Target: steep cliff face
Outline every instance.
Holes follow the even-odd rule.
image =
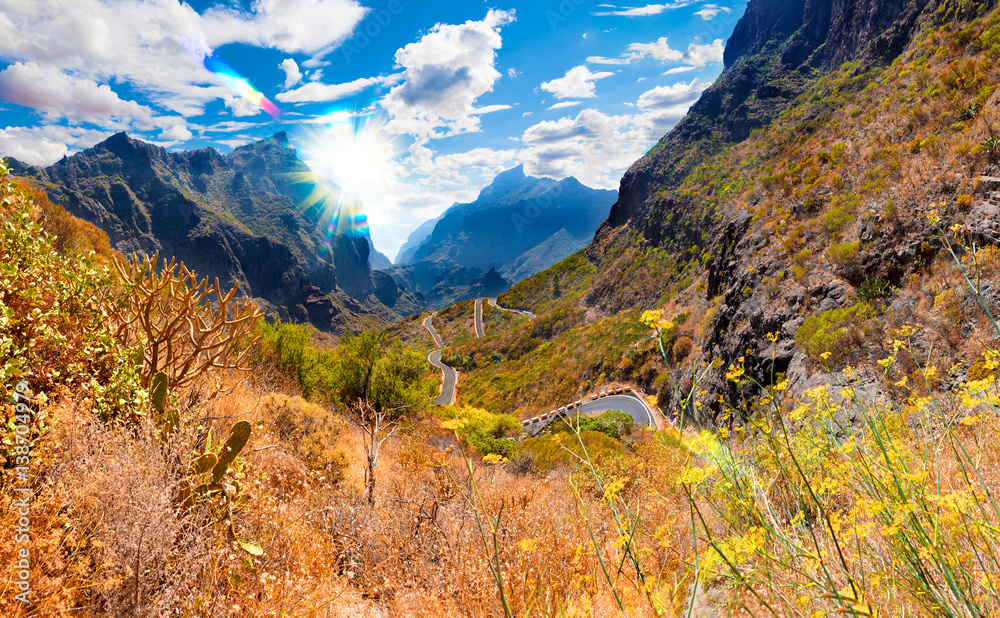
[[[648,207],[655,193],[673,190],[694,168],[727,145],[744,141],[753,131],[767,126],[818,78],[844,62],[859,62],[861,71],[873,65],[887,65],[900,54],[915,32],[919,16],[932,0],[751,0],[743,17],[738,22],[724,52],[725,71],[691,108],[685,118],[622,177],[618,202],[612,208],[606,227],[615,227],[650,214],[657,220],[674,204],[667,199],[652,214]]]
[[[972,300],[962,305],[966,322],[947,327],[936,315],[942,288],[920,283],[941,275],[934,264],[941,246],[939,231],[926,220],[931,208],[939,209],[943,228],[955,224],[978,242],[996,243],[995,236],[978,230],[996,228],[996,125],[1000,118],[1000,82],[994,68],[1000,57],[1000,10],[995,2],[832,0],[751,0],[726,48],[724,73],[691,109],[688,115],[623,177],[618,201],[585,254],[597,271],[579,303],[590,318],[621,315],[629,309],[665,307],[668,314],[688,318],[673,336],[692,338],[699,362],[715,359],[722,368],[701,377],[703,387],[733,403],[754,391],[726,380],[725,367],[745,364],[746,375],[764,385],[783,375],[798,392],[824,382],[824,365],[835,370],[850,362],[863,366],[885,357],[885,340],[900,323],[924,324],[928,333],[916,349],[939,356],[938,366],[948,366],[979,353],[962,347],[978,333]],[[692,360],[672,371],[689,386],[695,379]],[[957,299],[963,292],[958,274],[944,284]],[[718,401],[705,401],[716,422],[724,416]]]
[[[370,239],[335,233],[330,242],[321,231],[340,196],[335,186],[316,191],[321,182],[294,153],[283,134],[236,150],[226,157],[212,149],[173,153],[120,133],[95,146],[42,170],[12,162],[13,173],[31,178],[55,202],[107,232],[113,247],[123,252],[175,256],[199,274],[217,278],[226,286],[239,283],[243,291],[286,319],[309,320],[323,330],[337,330],[348,323],[352,314],[372,311],[389,320],[399,316],[393,308],[403,292],[387,289],[384,275],[374,275],[369,263]],[[421,303],[408,295],[398,308],[409,313]],[[300,209],[298,205],[317,192],[324,196],[309,209]]]

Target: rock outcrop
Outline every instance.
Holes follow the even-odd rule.
[[[219,279],[224,286],[239,284],[241,291],[259,300],[266,309],[286,319],[307,320],[323,330],[337,330],[348,323],[349,314],[373,312],[386,319],[396,319],[422,306],[421,300],[400,290],[390,290],[385,275],[372,270],[369,261],[371,245],[367,235],[353,237],[348,230],[337,229],[330,240],[323,234],[343,197],[337,186],[314,175],[305,163],[298,159],[283,132],[267,140],[238,148],[226,156],[210,148],[174,153],[119,133],[99,144],[42,169],[10,161],[14,174],[31,178],[54,202],[104,230],[117,251],[175,257],[200,275]]]

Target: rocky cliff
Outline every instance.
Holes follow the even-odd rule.
[[[287,319],[309,321],[323,330],[336,330],[348,324],[354,314],[373,313],[392,320],[418,309],[421,301],[387,284],[388,276],[372,270],[369,264],[370,240],[365,236],[354,238],[337,229],[329,238],[323,234],[340,199],[339,188],[324,184],[296,157],[283,132],[258,143],[238,148],[226,157],[212,149],[173,153],[119,133],[99,144],[42,169],[11,162],[13,173],[31,178],[56,203],[107,232],[113,247],[125,253],[173,255],[200,274],[217,278],[226,286],[237,283],[269,310]]]
[[[742,142],[755,130],[768,126],[822,75],[846,62],[859,62],[861,71],[873,65],[886,66],[900,54],[916,30],[918,19],[931,0],[751,0],[727,43],[724,54],[725,70],[715,83],[707,89],[681,122],[627,171],[621,182],[619,197],[606,223],[611,228],[648,214],[658,221],[671,203],[664,200],[654,213],[647,208],[656,193],[675,188],[695,167],[730,144]]]
[[[994,2],[835,0],[751,0],[726,47],[724,72],[691,109],[686,117],[623,176],[617,202],[585,254],[598,271],[581,302],[591,319],[638,307],[658,307],[685,320],[670,337],[692,339],[697,353],[673,370],[690,389],[697,362],[719,361],[703,379],[704,386],[732,403],[755,392],[750,386],[725,380],[726,367],[745,364],[746,375],[762,385],[786,377],[797,392],[832,379],[823,369],[839,370],[847,363],[870,367],[885,354],[885,339],[902,323],[925,324],[928,333],[917,348],[947,367],[970,355],[983,327],[958,273],[934,268],[943,243],[939,229],[927,222],[930,211],[940,212],[943,224],[971,231],[977,242],[996,243],[995,237],[975,230],[997,227],[990,184],[997,173],[998,78],[993,68],[1000,57],[1000,15]],[[963,301],[951,324],[939,317],[942,290]],[[719,401],[704,402],[716,423],[726,415]],[[927,284],[935,271],[943,282]]]

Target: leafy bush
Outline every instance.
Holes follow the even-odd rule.
[[[457,433],[464,441],[473,446],[479,455],[484,456],[492,454],[509,458],[514,442],[507,437],[519,430],[521,426],[517,419],[509,415],[497,415],[481,409],[467,406],[445,408],[439,414],[443,417],[460,421],[457,425]]]
[[[291,323],[276,320],[272,322],[261,321],[258,326],[262,341],[271,351],[277,359],[280,368],[296,379],[302,389],[303,395],[306,399],[324,399],[324,389],[328,390],[329,376],[329,368],[334,360],[332,351],[319,349],[309,345],[312,334],[311,326]]]
[[[108,330],[108,304],[115,300],[116,287],[107,267],[98,265],[93,253],[83,257],[62,255],[55,249],[55,238],[43,231],[38,210],[30,196],[20,191],[17,184],[9,180],[7,167],[0,161],[0,392],[2,405],[9,402],[9,388],[22,380],[33,395],[55,394],[65,389],[90,393],[86,401],[103,420],[120,419],[137,420],[147,395],[139,385],[140,349],[123,345]]]
[[[875,312],[869,305],[863,303],[844,308],[829,310],[807,318],[799,328],[795,336],[796,343],[815,361],[823,361],[827,353],[826,361],[832,365],[846,359],[852,352],[852,340],[856,343],[860,338],[862,332],[861,327],[865,321],[874,316]]]
[[[551,433],[568,432],[573,433],[578,427],[581,432],[592,432],[601,433],[617,440],[632,432],[634,425],[634,421],[631,416],[618,410],[610,410],[596,417],[585,417],[575,416],[563,421],[557,421],[550,426]]]
[[[854,217],[854,210],[847,204],[843,204],[832,208],[822,217],[820,222],[823,229],[833,238],[839,238],[840,234],[843,229]]]
[[[859,250],[860,243],[856,241],[854,242],[837,243],[830,246],[827,250],[825,255],[830,262],[838,266],[845,267],[852,265],[857,257]]]
[[[895,288],[890,284],[888,280],[878,276],[873,276],[865,279],[862,283],[858,290],[857,295],[858,300],[864,303],[873,304],[890,296],[895,292]]]

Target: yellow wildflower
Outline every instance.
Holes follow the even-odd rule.
[[[490,453],[483,457],[483,462],[487,464],[494,465],[506,463],[509,462],[507,458],[501,455],[494,453]]]
[[[887,357],[876,362],[882,367],[887,368],[894,362],[894,357]]]
[[[535,539],[525,538],[517,543],[518,548],[522,551],[528,553],[536,551],[537,547],[537,542]]]

